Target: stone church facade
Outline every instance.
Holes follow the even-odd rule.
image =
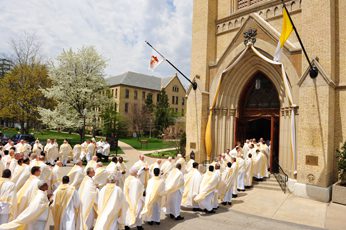
[[[271,170],[282,169],[289,177],[287,184],[290,191],[298,195],[324,201],[329,201],[331,186],[337,179],[335,151],[346,139],[346,29],[346,1],[336,0],[285,0],[286,5],[313,64],[319,71],[318,78],[312,79],[309,75],[309,67],[297,38],[294,32],[285,44],[281,60],[284,69],[283,74],[280,65],[271,62],[279,39],[282,25],[282,4],[280,0],[194,0],[193,15],[191,68],[191,78],[197,82],[198,90],[189,89],[187,96],[186,127],[187,133],[187,153],[194,151],[199,162],[211,160],[229,148],[233,148],[238,140],[242,142],[246,139],[262,137],[271,142]],[[207,157],[205,145],[205,133],[210,109],[212,109],[212,155]],[[295,138],[295,151],[292,151],[292,134],[293,130]],[[284,75],[287,75],[289,90],[285,84]],[[293,103],[289,103],[289,94],[291,94]],[[294,118],[294,130],[292,126],[292,118]]]

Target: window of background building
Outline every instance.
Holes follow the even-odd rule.
[[[185,99],[186,98],[182,97],[182,105],[186,104],[185,103]]]
[[[172,90],[174,91],[172,92],[179,92],[179,90],[178,86],[174,85]]]
[[[116,102],[114,105],[114,109],[116,113],[118,110],[118,106]]]
[[[115,98],[119,97],[118,96],[118,89],[116,87],[115,92]]]
[[[175,108],[175,113],[178,113],[178,108]]]
[[[159,101],[160,97],[159,93],[158,95],[157,93],[157,103]]]
[[[125,113],[128,113],[129,105],[128,103],[125,103]]]
[[[133,111],[136,113],[138,110],[138,106],[139,105],[135,104],[133,106]]]
[[[182,113],[181,111],[182,116],[184,116],[184,109],[182,109]]]
[[[114,89],[111,90],[112,94],[111,92],[113,98],[114,96]]]
[[[129,89],[126,89],[125,92],[125,98],[129,98],[129,93],[130,95]]]
[[[176,101],[177,106],[178,104],[178,96],[175,97]]]
[[[142,93],[142,99],[145,100],[146,98],[146,92],[144,90]]]
[[[134,92],[134,99],[136,99],[137,101],[138,95],[138,91],[136,89]]]
[[[172,96],[172,104],[175,104],[175,96]]]

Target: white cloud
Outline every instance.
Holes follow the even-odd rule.
[[[71,48],[75,49],[85,45],[93,45],[108,61],[108,67],[106,71],[107,75],[115,75],[129,70],[161,76],[169,76],[177,72],[165,63],[158,67],[156,73],[149,72],[147,68],[151,50],[144,44],[145,39],[149,41],[181,69],[189,77],[190,69],[191,35],[192,11],[192,0],[69,0],[0,0],[1,13],[0,18],[0,53],[7,53],[11,51],[7,41],[22,35],[26,32],[35,34],[42,44],[42,50],[45,57],[54,58],[64,49]]]

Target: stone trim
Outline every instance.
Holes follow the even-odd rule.
[[[240,10],[228,17],[227,18],[216,21],[216,35],[220,35],[225,33],[230,32],[241,27],[246,21],[250,13],[258,13],[258,15],[267,20],[273,19],[281,17],[282,13],[281,8],[282,10],[281,1],[277,1],[273,2],[268,2],[258,7],[256,3],[254,8],[245,8],[245,10]],[[288,10],[291,14],[300,13],[301,11],[301,5],[299,0],[292,0],[286,3]],[[292,8],[295,4],[299,4],[295,7],[299,8]]]

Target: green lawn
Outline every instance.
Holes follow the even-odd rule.
[[[138,138],[127,138],[125,139],[120,139],[120,141],[124,142],[130,145],[134,148],[138,150],[155,150],[169,148],[176,147],[176,145],[174,141],[165,141],[161,139],[155,138],[140,138],[140,140],[147,140],[149,144],[145,145],[144,143],[141,149],[141,144]]]
[[[148,154],[146,154],[146,156],[156,158],[161,158],[176,157],[177,153],[177,150],[171,150],[167,151],[159,152]]]

